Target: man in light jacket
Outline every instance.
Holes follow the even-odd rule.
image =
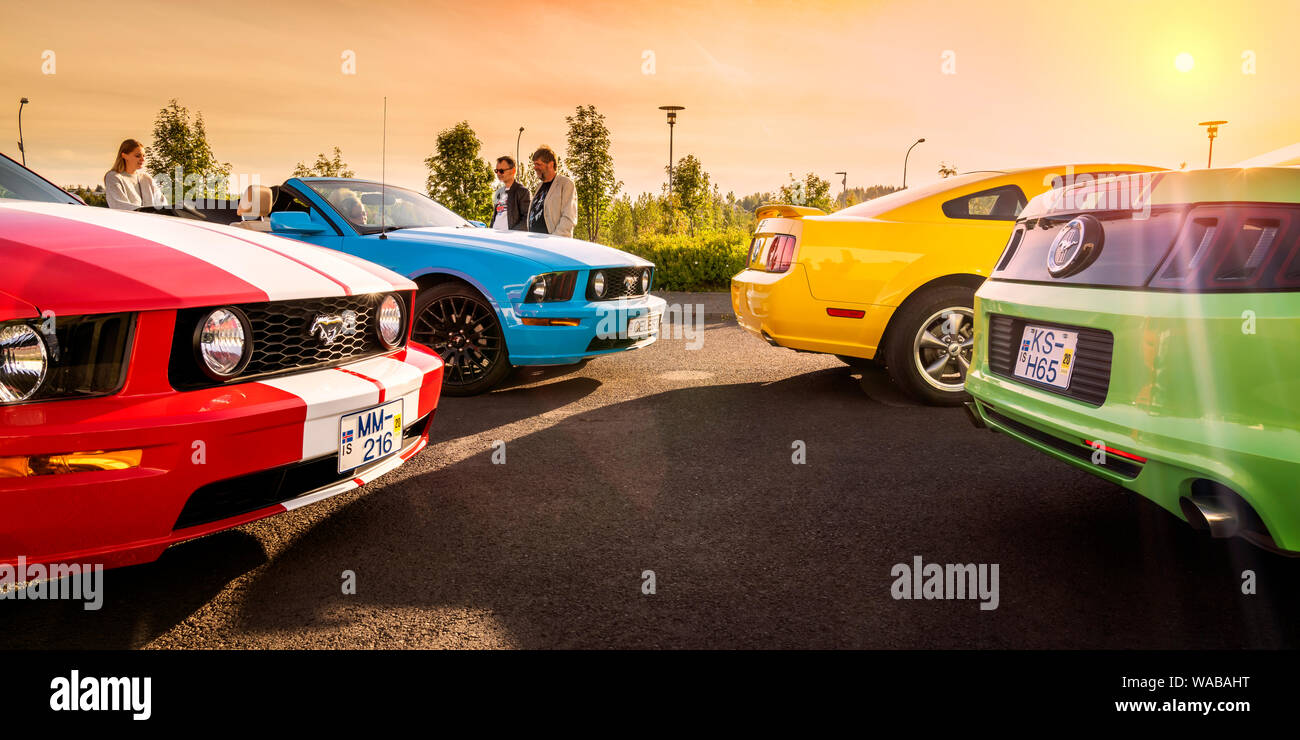
[[[542,145],[532,156],[534,169],[541,182],[530,203],[528,219],[528,231],[572,237],[576,222],[577,212],[575,187],[571,179],[557,173],[557,159],[554,151],[548,146]]]

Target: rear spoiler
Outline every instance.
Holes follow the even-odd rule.
[[[827,215],[825,211],[817,208],[782,204],[768,204],[759,207],[756,211],[755,216],[758,220],[774,217],[789,218],[801,218],[807,216]]]

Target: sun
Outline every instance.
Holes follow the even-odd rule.
[[[1194,59],[1191,54],[1184,52],[1178,54],[1175,58],[1174,65],[1177,70],[1184,73],[1192,70],[1194,66]]]

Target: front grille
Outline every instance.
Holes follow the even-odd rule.
[[[338,461],[337,454],[312,460],[299,462],[206,485],[196,490],[187,501],[173,528],[178,530],[222,520],[259,510],[325,487],[356,478],[370,468],[388,461],[381,460],[361,468],[341,473],[337,471]],[[406,428],[403,433],[402,450],[406,449],[426,431],[433,416],[432,412]]]
[[[587,294],[587,300],[612,300],[645,295],[646,291],[641,288],[641,273],[648,268],[640,267],[616,267],[592,270],[589,275]],[[606,287],[605,294],[601,296],[597,296],[592,285],[592,279],[597,271],[604,274]],[[627,277],[635,278],[629,290],[626,282]]]
[[[1081,401],[1093,406],[1101,406],[1107,398],[1113,348],[1113,335],[1107,331],[1051,323],[999,315],[990,315],[987,345],[989,365],[992,373],[1018,382]],[[1063,389],[1014,375],[1017,353],[1026,324],[1057,327],[1078,333],[1074,363],[1068,388]]]
[[[248,317],[251,328],[252,354],[245,371],[227,382],[238,382],[292,372],[330,367],[387,351],[378,338],[375,326],[375,316],[383,294],[363,295],[236,305]],[[168,377],[174,387],[182,391],[221,385],[202,372],[194,348],[194,336],[197,326],[213,308],[178,310]],[[313,320],[320,315],[340,315],[345,309],[357,313],[356,330],[352,334],[338,337],[332,345],[326,347],[318,337],[310,333]]]
[[[1136,478],[1142,468],[1139,464],[1127,460],[1117,455],[1105,454],[1103,463],[1093,463],[1094,448],[1080,444],[1075,444],[1007,417],[986,404],[981,403],[984,413],[988,418],[1009,429],[1078,460],[1101,467],[1130,479]]]

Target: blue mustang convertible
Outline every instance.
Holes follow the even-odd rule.
[[[513,366],[564,365],[601,355],[647,346],[657,340],[666,302],[648,294],[653,282],[654,264],[613,248],[575,239],[518,231],[499,231],[476,226],[418,192],[370,181],[340,178],[291,178],[272,196],[268,189],[250,204],[263,204],[250,214],[260,219],[237,224],[349,253],[401,273],[417,283],[412,339],[433,348],[445,361],[443,392],[452,395],[471,395],[487,391],[503,380]]]

